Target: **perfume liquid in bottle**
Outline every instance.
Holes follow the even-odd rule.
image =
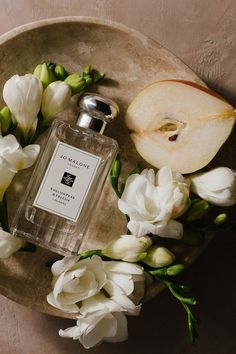
[[[63,121],[55,120],[51,128],[46,146],[39,159],[26,190],[25,195],[13,222],[11,230],[14,235],[20,236],[31,242],[63,255],[74,254],[78,252],[82,239],[97,203],[112,163],[118,152],[118,145],[116,141],[102,134],[107,123],[113,120],[118,112],[118,107],[113,101],[96,94],[87,94],[80,101],[79,105],[81,110],[76,124],[70,124]]]

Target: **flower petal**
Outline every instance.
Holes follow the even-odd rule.
[[[110,298],[106,297],[102,292],[99,292],[99,293],[87,299],[82,301],[82,304],[80,308],[80,313],[84,315],[90,313],[96,312],[97,311],[104,310],[104,308],[107,308],[109,312],[120,311],[122,311],[122,307],[117,303]]]
[[[0,257],[1,259],[5,259],[9,257],[15,252],[19,250],[23,245],[24,244],[24,240],[13,235],[7,232],[6,232],[0,228]]]
[[[105,341],[110,342],[120,342],[125,341],[128,337],[128,333],[127,320],[126,316],[122,313],[118,312],[113,313],[113,315],[116,318],[117,322],[117,330],[115,335],[114,336],[106,337],[104,339]]]
[[[127,225],[127,227],[133,235],[136,235],[137,237],[141,237],[150,233],[155,234],[156,229],[154,224],[150,223],[151,222],[140,221],[130,220]]]
[[[75,304],[67,304],[61,303],[55,299],[53,292],[52,292],[47,295],[47,301],[50,305],[63,311],[69,313],[78,313],[79,311],[79,307]]]
[[[166,223],[160,223],[156,224],[156,235],[167,238],[181,239],[183,234],[183,225],[179,222],[175,220],[170,220]]]
[[[30,144],[32,145],[29,145],[24,148],[23,147],[23,151],[25,155],[25,156],[22,162],[23,162],[22,168],[20,169],[24,169],[32,166],[35,162],[39,154],[40,150],[40,145],[34,144]]]
[[[51,268],[52,273],[54,276],[58,276],[62,273],[66,271],[71,268],[74,264],[78,262],[79,258],[78,256],[68,256],[58,261],[54,262]]]
[[[2,137],[0,139],[0,155],[2,156],[7,153],[11,153],[17,150],[20,146],[19,142],[17,140],[14,135],[10,134],[6,135],[8,136]]]
[[[104,267],[106,271],[119,273],[120,274],[130,274],[143,275],[143,269],[140,265],[126,262],[112,261],[107,261],[109,262],[104,262]]]

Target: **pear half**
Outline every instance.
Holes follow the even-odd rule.
[[[131,137],[139,154],[149,163],[158,168],[166,165],[170,166],[172,170],[180,172],[184,174],[191,173],[200,169],[207,165],[213,158],[222,145],[227,139],[231,132],[235,122],[235,113],[233,107],[220,96],[206,87],[188,81],[168,80],[154,83],[144,89],[137,95],[128,108],[125,119],[126,123],[131,132]]]

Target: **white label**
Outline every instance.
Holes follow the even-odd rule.
[[[75,222],[77,221],[89,190],[97,171],[101,158],[87,152],[61,142],[58,142],[55,149],[35,199],[33,205],[37,207]]]

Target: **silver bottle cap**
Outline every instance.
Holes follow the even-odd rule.
[[[84,128],[88,128],[96,131],[102,134],[105,128],[106,124],[112,121],[116,117],[119,112],[118,105],[114,101],[103,96],[102,95],[89,93],[84,95],[79,102],[79,106],[80,112],[78,117],[77,124],[78,125]]]

